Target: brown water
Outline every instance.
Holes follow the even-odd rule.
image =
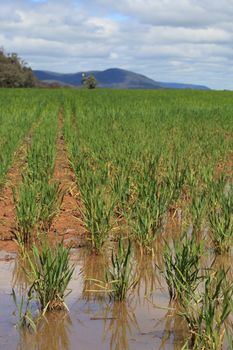
[[[60,312],[47,314],[39,323],[37,333],[26,331],[21,331],[15,326],[18,320],[11,292],[13,286],[16,290],[18,295],[22,294],[26,287],[26,283],[20,269],[20,264],[17,259],[8,261],[0,261],[0,350],[89,350],[93,349],[100,350],[108,349],[113,350],[153,350],[157,349],[174,350],[180,350],[186,335],[184,324],[169,303],[168,295],[159,273],[155,273],[154,263],[150,257],[136,257],[135,262],[135,269],[140,277],[139,282],[133,293],[127,299],[125,303],[119,303],[110,302],[108,298],[102,294],[87,291],[97,287],[88,278],[94,278],[101,279],[104,274],[104,268],[107,263],[106,259],[90,256],[83,248],[72,252],[72,259],[76,266],[74,276],[69,287],[73,290],[66,300],[70,313]]]

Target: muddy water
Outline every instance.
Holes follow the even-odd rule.
[[[141,276],[137,286],[125,303],[112,303],[103,293],[91,292],[96,286],[89,278],[102,279],[107,260],[91,256],[82,248],[72,252],[72,259],[75,264],[75,273],[70,285],[72,292],[66,300],[70,313],[63,312],[51,313],[38,323],[38,330],[36,334],[26,331],[21,331],[15,326],[18,318],[11,294],[12,286],[16,290],[18,295],[23,294],[26,288],[26,283],[20,269],[20,263],[16,260],[0,260],[0,350],[88,350],[93,349],[102,350],[106,349],[117,350],[137,350],[141,349],[148,350],[154,349],[179,350],[186,334],[181,319],[177,316],[169,302],[167,292],[163,287],[160,274],[156,275],[151,258],[147,257],[139,258],[135,260],[137,275]]]

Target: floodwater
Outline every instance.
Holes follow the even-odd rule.
[[[18,301],[28,287],[16,256],[6,261],[0,259],[0,350],[108,350],[153,350],[157,349],[170,350],[180,350],[187,335],[183,321],[175,311],[175,305],[169,305],[169,298],[160,273],[156,272],[154,260],[151,256],[135,257],[134,265],[136,273],[139,279],[136,287],[128,297],[126,302],[112,302],[105,294],[96,292],[97,287],[90,278],[102,279],[104,275],[107,259],[89,255],[89,253],[83,248],[72,251],[72,261],[75,265],[75,272],[69,287],[72,291],[65,300],[70,312],[55,312],[47,313],[45,318],[38,321],[38,329],[36,333],[28,330],[21,330],[16,327],[18,317],[11,293],[13,287],[18,295]]]

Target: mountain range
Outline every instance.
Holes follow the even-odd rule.
[[[190,84],[171,83],[165,82],[159,82],[137,73],[117,68],[112,68],[102,71],[93,71],[73,73],[59,73],[47,71],[39,70],[32,70],[37,79],[45,83],[50,83],[48,84],[56,83],[67,86],[76,87],[80,87],[81,85],[82,75],[84,72],[87,76],[93,74],[98,82],[98,87],[106,88],[141,89],[185,89],[206,90],[210,90],[206,86]]]

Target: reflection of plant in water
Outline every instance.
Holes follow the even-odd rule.
[[[21,329],[26,328],[31,330],[36,331],[36,324],[34,321],[32,304],[33,302],[33,298],[27,294],[29,285],[25,271],[28,267],[28,263],[26,259],[23,258],[19,255],[16,259],[14,265],[12,280],[12,294],[14,303],[16,307],[17,315],[18,316],[17,327]],[[20,296],[19,298],[18,293]]]
[[[110,338],[109,350],[129,350],[129,344],[128,342],[129,336],[133,334],[133,330],[135,329],[139,332],[141,332],[135,315],[133,309],[129,307],[126,303],[120,302],[114,302],[113,304],[109,304],[106,308],[104,314],[104,326],[103,341],[106,341],[106,338]]]
[[[188,331],[186,323],[184,321],[178,313],[179,309],[180,309],[179,304],[174,301],[169,304],[167,313],[165,314],[163,318],[158,321],[154,327],[156,329],[158,325],[163,323],[163,330],[164,328],[163,334],[161,340],[161,344],[158,350],[166,348],[166,344],[169,342],[170,338],[174,344],[174,350],[180,350],[180,346],[182,345],[184,341],[187,337],[187,331]]]
[[[158,288],[161,288],[161,276],[154,267],[154,262],[156,258],[157,265],[161,266],[162,253],[161,255],[162,250],[160,248],[160,251],[156,249],[156,253],[154,257],[151,255],[142,255],[139,251],[135,249],[134,251],[135,263],[136,267],[135,273],[138,282],[136,286],[137,295],[140,302],[140,295],[142,295],[144,301],[146,296],[151,296],[154,291]]]
[[[28,268],[27,260],[22,258],[19,256],[15,259],[14,264],[14,266],[12,278],[12,287],[16,290],[21,294],[25,293],[26,292],[29,285],[29,281],[28,281],[24,270]]]
[[[43,350],[70,350],[70,337],[69,330],[72,325],[72,321],[67,313],[59,310],[59,313],[52,313],[46,314],[46,317],[41,318],[38,324],[37,329],[37,333],[31,333],[26,330],[22,330],[20,333],[20,342],[17,347],[17,350],[30,350],[34,349]]]
[[[118,244],[117,252],[116,253],[112,250],[111,260],[111,264],[107,268],[105,275],[103,279],[97,279],[92,277],[88,280],[94,283],[94,289],[86,289],[86,292],[103,293],[108,294],[110,298],[116,300],[121,301],[126,299],[127,293],[135,287],[138,281],[137,282],[136,276],[132,268],[132,245],[129,239],[127,247],[124,247],[122,239],[119,239]]]
[[[99,298],[99,294],[96,293],[96,290],[101,290],[102,292],[102,288],[96,286],[96,282],[93,280],[104,280],[107,267],[108,263],[108,260],[106,255],[100,255],[96,256],[92,254],[91,255],[85,256],[83,260],[83,266],[81,270],[81,271],[83,278],[83,290],[82,297],[87,301],[93,300],[94,299]],[[95,290],[95,292],[90,292],[90,290]]]

